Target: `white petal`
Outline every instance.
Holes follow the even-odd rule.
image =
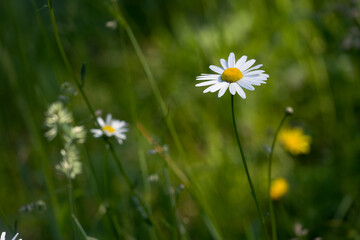
[[[121,133],[116,133],[115,136],[117,138],[125,140],[126,139],[126,135]]]
[[[115,132],[123,133],[127,132],[130,130],[126,127],[123,127],[115,129],[117,131]]]
[[[207,88],[203,91],[203,93],[212,92],[213,92],[217,91],[223,86],[224,82],[221,82],[217,83]]]
[[[224,94],[228,88],[229,87],[229,83],[225,82],[225,83],[220,90],[218,94],[218,98],[219,98],[224,95]]]
[[[262,83],[267,83],[262,81],[263,80],[257,80],[253,78],[248,78],[250,79],[241,79],[252,85],[260,86]]]
[[[97,121],[101,127],[105,126],[105,124],[104,120],[100,117],[99,118],[98,116]]]
[[[236,89],[237,92],[240,96],[241,97],[244,99],[246,98],[246,95],[243,89],[237,84]]]
[[[222,74],[224,70],[224,69],[217,66],[211,65],[208,67],[213,71],[219,74]]]
[[[0,239],[1,240],[5,240],[6,234],[6,232],[2,232]]]
[[[236,85],[238,84],[234,83],[231,83],[229,87],[229,90],[232,95],[235,95],[236,91]]]
[[[257,60],[252,59],[248,61],[240,67],[240,71],[242,71],[242,72],[246,70],[253,65],[256,61]]]
[[[266,71],[262,70],[257,70],[255,71],[254,71],[243,73],[244,76],[258,75]]]
[[[245,80],[242,80],[238,81],[238,84],[242,87],[248,90],[254,91],[252,90],[256,89],[247,81]]]
[[[261,82],[252,80],[247,80],[248,83],[252,85],[259,86],[261,85]]]
[[[229,68],[234,68],[235,66],[235,56],[233,52],[231,52],[228,58],[228,62]]]
[[[230,68],[229,67],[227,61],[224,59],[220,59],[220,62],[223,68],[224,69]]]
[[[17,237],[19,233],[15,234],[15,235],[12,239],[12,240],[16,240],[16,236]]]
[[[214,84],[218,82],[217,80],[209,80],[211,81],[202,82],[195,85],[197,87],[206,86]]]
[[[221,75],[217,74],[202,74],[201,76],[197,76],[196,79],[197,80],[214,80],[219,79],[217,78]]]
[[[255,70],[263,66],[263,64],[258,64],[260,65],[257,65],[251,68],[246,70],[246,71],[243,72],[243,74],[253,70]]]
[[[128,129],[126,129],[122,128],[122,129],[117,130],[115,135],[120,134],[125,136],[125,135],[128,131]]]
[[[115,120],[114,121],[113,119],[112,124],[111,126],[116,129],[119,128],[125,127],[127,124],[125,121]]]
[[[196,80],[202,80],[200,81],[207,80],[217,80],[218,79],[220,75],[216,75],[218,76],[210,77],[197,77]]]
[[[103,135],[103,131],[99,129],[91,129],[90,131],[92,132],[94,137],[97,138],[102,136]]]
[[[240,69],[241,66],[246,62],[247,58],[247,56],[245,55],[243,56],[236,62],[235,67]]]
[[[113,132],[104,131],[104,134],[108,137],[114,136],[116,134]]]
[[[218,76],[218,74],[207,74],[202,73],[202,74],[199,75],[203,76]]]
[[[112,117],[113,116],[109,113],[108,115],[107,113],[106,119],[106,123],[107,125],[111,125]]]
[[[200,77],[195,79],[200,81],[209,80],[217,80],[220,75],[216,76],[218,77],[207,77],[202,78]]]
[[[255,76],[250,77],[246,76],[247,77],[243,77],[242,80],[248,80],[255,81],[253,80],[258,81],[265,81],[268,79],[262,76],[258,76],[254,77]]]

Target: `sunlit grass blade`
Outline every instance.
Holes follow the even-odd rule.
[[[139,59],[151,86],[152,90],[159,105],[164,118],[165,118],[166,123],[171,135],[180,154],[184,155],[184,150],[181,142],[172,120],[168,113],[168,109],[157,85],[155,79],[147,61],[131,28],[118,6],[118,3],[115,1],[111,1],[111,4],[109,4],[109,10],[125,30],[136,53]]]
[[[159,155],[163,158],[167,165],[172,171],[175,175],[185,186],[194,198],[199,204],[201,208],[202,216],[207,227],[209,231],[214,239],[219,240],[223,239],[219,228],[216,222],[216,220],[213,216],[205,200],[202,196],[201,192],[196,185],[191,179],[172,159],[169,154],[165,154],[162,147],[153,139],[149,133],[141,123],[137,123],[137,127],[142,134],[152,146]]]

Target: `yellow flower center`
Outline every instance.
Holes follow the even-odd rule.
[[[115,130],[112,126],[108,125],[104,125],[106,126],[102,127],[102,130],[108,132],[108,133],[112,133],[116,131]]]
[[[243,78],[243,74],[241,72],[238,68],[229,68],[225,69],[221,76],[221,79],[224,81],[231,83],[236,82],[242,78]]]

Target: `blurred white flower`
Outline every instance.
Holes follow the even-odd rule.
[[[298,237],[302,237],[307,235],[308,233],[308,229],[303,228],[303,225],[300,223],[297,222],[295,223],[293,228],[294,228],[295,235]]]
[[[62,156],[62,161],[58,164],[56,165],[56,169],[60,172],[64,174],[73,179],[79,174],[82,172],[82,165],[80,161],[79,160],[79,154],[78,150],[75,145],[71,145],[66,149],[62,149],[60,152]]]
[[[74,126],[76,127],[71,127],[64,135],[64,139],[67,144],[79,143],[80,144],[84,143],[86,138],[86,131],[84,127],[85,126]]]
[[[84,126],[73,126],[74,122],[72,114],[64,105],[62,102],[58,101],[49,106],[48,110],[45,114],[45,126],[50,129],[44,135],[50,140],[54,139],[60,132],[63,139],[63,148],[60,152],[62,156],[62,159],[59,164],[57,164],[55,168],[59,171],[64,174],[69,178],[74,178],[82,172],[82,165],[79,159],[79,152],[76,144],[81,144],[85,142],[86,134],[87,133]]]
[[[117,28],[117,24],[116,20],[111,20],[113,21],[107,21],[105,24],[106,27],[112,30],[115,30]]]
[[[59,102],[54,102],[56,103],[51,104],[45,114],[45,125],[49,130],[45,133],[45,137],[49,140],[51,140],[55,138],[58,133],[60,128],[64,125],[66,124],[70,124],[73,120],[72,114],[64,107],[63,103]]]
[[[151,182],[155,182],[159,181],[159,175],[157,174],[153,174],[149,176],[148,177],[148,181]]]
[[[22,213],[27,213],[40,212],[45,211],[47,207],[46,203],[42,200],[37,200],[39,201],[29,203],[29,204],[24,205],[20,207],[19,212]]]
[[[5,236],[6,238],[6,232],[2,232],[1,237],[0,235],[0,240],[6,240]],[[12,239],[12,240],[16,240],[16,236],[17,237],[19,233],[15,234],[15,235]],[[23,239],[18,239],[21,240]]]
[[[126,137],[125,133],[128,132],[127,123],[124,121],[113,119],[111,114],[108,114],[105,121],[100,117],[97,118],[97,121],[101,128],[102,129],[92,129],[90,130],[95,138],[98,138],[104,135],[108,137],[110,137],[114,136],[121,145],[126,138]]]
[[[210,65],[210,69],[217,74],[202,74],[195,79],[198,80],[205,81],[194,85],[197,87],[206,86],[210,86],[204,90],[203,93],[219,91],[218,96],[219,98],[224,95],[224,94],[228,88],[230,92],[233,96],[237,93],[244,99],[247,97],[243,89],[252,90],[256,89],[252,86],[254,85],[258,86],[262,84],[266,84],[266,81],[269,75],[264,73],[264,70],[255,70],[260,68],[263,65],[261,64],[251,67],[255,62],[256,60],[252,59],[247,61],[247,56],[242,56],[239,60],[235,62],[235,54],[231,52],[229,56],[227,61],[224,59],[220,59],[221,67]]]

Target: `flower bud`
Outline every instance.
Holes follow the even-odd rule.
[[[285,113],[288,115],[293,115],[294,111],[292,107],[289,106],[285,108]]]

